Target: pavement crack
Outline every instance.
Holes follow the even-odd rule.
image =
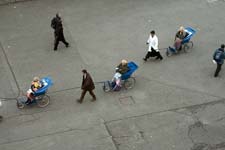
[[[108,126],[107,127],[107,122],[106,124],[105,120],[102,119],[103,121],[104,126],[107,132],[111,138],[113,143],[116,150],[119,150],[119,146],[117,145],[119,145],[116,141],[114,136],[112,134]]]

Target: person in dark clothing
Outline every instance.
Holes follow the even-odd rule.
[[[225,57],[225,53],[224,50],[225,46],[223,43],[220,48],[215,51],[213,55],[213,60],[217,65],[216,72],[215,70],[214,77],[217,77],[219,73],[224,62]]]
[[[56,15],[57,16],[53,18],[51,22],[51,26],[54,30],[55,41],[54,42],[54,50],[56,51],[60,40],[61,41],[65,44],[66,48],[67,46],[68,48],[69,44],[65,39],[63,32],[63,28],[62,21],[60,16],[61,15],[57,13]]]
[[[96,97],[93,91],[95,88],[94,82],[93,81],[90,75],[87,71],[88,70],[83,69],[82,71],[83,75],[82,85],[81,87],[82,91],[80,99],[77,100],[78,103],[82,103],[85,95],[87,91],[88,91],[93,98],[92,101],[96,101]]]

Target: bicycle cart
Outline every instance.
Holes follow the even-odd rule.
[[[194,30],[194,29],[190,27],[186,27],[185,30],[185,31],[188,35],[183,39],[181,45],[181,49],[186,53],[190,51],[193,47],[193,41],[192,43],[191,38],[196,34],[196,30]],[[173,47],[171,47],[169,46],[166,51],[166,55],[169,56],[173,55],[171,54],[176,54],[180,52],[180,50],[177,50]]]
[[[133,62],[129,62],[128,65],[129,69],[130,70],[121,76],[121,80],[122,84],[121,82],[122,87],[124,87],[126,89],[130,89],[134,87],[136,81],[134,77],[132,77],[132,75],[138,68],[138,66]],[[113,85],[112,81],[106,80],[108,81],[104,81],[103,84],[103,90],[106,92],[113,91],[114,83]]]
[[[47,94],[48,89],[53,85],[52,79],[49,77],[45,77],[41,79],[41,81],[43,85],[43,87],[42,87],[36,91],[34,93],[34,98],[31,102],[31,103],[26,104],[27,98],[27,96],[23,95],[23,96],[18,98],[17,101],[17,107],[20,109],[24,108],[27,105],[37,104],[39,107],[43,107],[42,108],[47,106],[50,102],[50,98]]]

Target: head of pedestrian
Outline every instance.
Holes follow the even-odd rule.
[[[61,18],[61,14],[58,12],[57,11],[56,16],[57,18]]]
[[[85,70],[84,68],[82,71],[83,74],[86,74],[87,72],[86,68]]]
[[[127,60],[123,59],[121,62],[122,65],[124,66],[128,64]]]
[[[152,37],[155,35],[155,31],[153,29],[150,33]]]
[[[34,86],[36,88],[40,86],[40,78],[36,76],[35,78],[34,76],[32,83]]]
[[[178,31],[183,32],[184,32],[184,27],[182,26],[181,25]]]
[[[221,46],[221,49],[224,49],[225,47],[225,45],[223,43]]]

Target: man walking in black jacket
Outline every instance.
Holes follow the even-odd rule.
[[[69,45],[69,43],[65,40],[63,32],[63,27],[61,18],[59,12],[58,14],[57,12],[56,17],[53,18],[51,22],[51,27],[55,30],[54,33],[55,39],[54,46],[54,50],[56,51],[60,40],[61,41],[66,45],[64,46],[68,47]]]

